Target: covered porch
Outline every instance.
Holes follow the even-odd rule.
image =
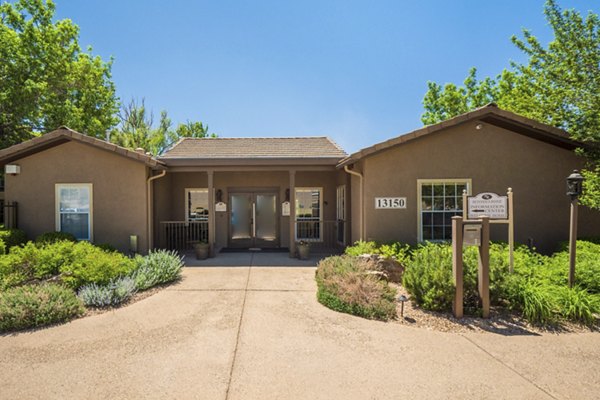
[[[248,166],[232,167],[226,166],[209,168],[195,167],[171,167],[165,176],[153,182],[153,229],[154,247],[176,250],[190,253],[195,243],[204,242],[211,246],[211,255],[242,250],[261,250],[272,252],[285,252],[291,257],[295,257],[297,242],[308,242],[313,254],[332,254],[341,252],[348,243],[349,233],[348,209],[349,177],[342,171],[335,170],[334,166]]]

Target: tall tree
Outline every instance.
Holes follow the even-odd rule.
[[[503,108],[539,121],[567,130],[574,138],[597,146],[600,142],[600,22],[598,15],[590,11],[585,18],[575,10],[561,10],[554,0],[547,0],[544,7],[544,13],[555,37],[545,48],[529,30],[524,29],[522,37],[512,36],[511,41],[529,57],[527,63],[511,62],[511,68],[503,70],[497,77],[478,81],[473,67],[463,85],[459,87],[451,83],[444,86],[428,81],[428,89],[423,101],[425,110],[421,120],[426,124],[435,123],[465,112],[493,101]],[[589,161],[586,177],[586,194],[582,200],[586,205],[600,209],[600,157],[600,152],[589,149],[586,153]]]
[[[147,110],[144,99],[138,102],[134,98],[127,104],[122,106],[120,114],[120,122],[117,128],[110,133],[110,141],[121,146],[133,149],[141,148],[155,155],[160,155],[170,147],[182,137],[193,137],[197,138],[208,137],[216,137],[215,133],[209,133],[208,126],[200,122],[187,121],[185,124],[181,123],[173,130],[171,120],[168,116],[166,111],[162,111],[159,120],[158,126],[154,126],[154,121],[153,112]]]
[[[79,27],[67,18],[54,22],[55,6],[51,0],[20,0],[14,3],[4,2],[0,5],[0,149],[64,125],[97,137],[104,137],[106,131],[117,124],[118,101],[111,75],[112,60],[106,62],[91,53],[91,48],[83,53],[78,43]]]

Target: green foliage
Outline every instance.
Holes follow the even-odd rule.
[[[166,111],[161,112],[158,126],[154,126],[154,114],[146,108],[144,98],[139,103],[135,100],[131,100],[128,104],[122,107],[120,117],[120,123],[117,129],[111,132],[110,141],[116,144],[132,149],[141,148],[155,155],[163,153],[176,142],[181,138],[186,137],[202,138],[205,137],[216,137],[216,135],[208,133],[208,127],[200,122],[193,122],[189,121],[184,124],[179,124],[175,130],[173,130],[171,120],[168,116]]]
[[[334,310],[359,316],[366,318],[382,320],[388,320],[396,317],[395,289],[391,288],[387,282],[380,280],[369,272],[367,264],[355,258],[344,256],[337,256],[324,259],[319,263],[316,274],[317,287],[317,298],[320,303]]]
[[[77,240],[74,235],[64,232],[47,232],[36,237],[35,242],[39,244],[48,244],[60,241],[67,241],[76,242]]]
[[[135,268],[135,261],[119,253],[104,251],[87,242],[78,242],[73,247],[72,262],[63,264],[60,269],[61,279],[65,284],[75,290],[85,284],[95,283],[100,284],[107,284],[117,277],[126,275],[132,272]]]
[[[115,306],[120,304],[129,299],[137,291],[135,281],[130,277],[120,277],[104,285],[100,285],[95,283],[88,284],[81,287],[78,292],[78,296],[86,306],[101,307]]]
[[[585,18],[575,10],[561,10],[554,0],[548,0],[543,8],[546,19],[553,31],[555,37],[546,47],[528,30],[523,30],[523,38],[513,36],[511,40],[529,59],[526,63],[511,62],[511,69],[505,69],[495,78],[486,78],[480,81],[476,77],[476,69],[472,67],[462,87],[449,83],[444,86],[428,81],[428,89],[423,101],[425,110],[421,118],[424,124],[434,124],[494,101],[500,108],[567,130],[576,140],[600,143],[600,105],[598,94],[600,90],[600,17],[591,10]],[[600,152],[587,150],[589,167],[583,173],[586,178],[582,203],[593,208],[600,209]]]
[[[106,131],[116,124],[115,115],[118,103],[111,75],[112,60],[107,62],[91,54],[91,48],[82,53],[79,43],[79,28],[69,19],[55,20],[55,4],[51,1],[29,0],[19,0],[15,2],[2,2],[0,8],[0,149],[9,146],[64,125],[103,139]]]
[[[552,324],[564,319],[590,324],[595,322],[594,314],[600,313],[600,262],[597,257],[600,252],[600,245],[588,242],[577,241],[577,253],[576,288],[568,289],[568,253],[564,251],[557,253],[551,257],[541,255],[523,246],[517,247],[514,252],[515,266],[513,275],[509,273],[508,260],[508,247],[504,244],[492,243],[490,249],[490,300],[492,305],[505,307],[521,312],[526,319],[535,324]],[[450,311],[454,294],[452,271],[452,253],[450,245],[444,244],[425,243],[414,250],[403,276],[403,284],[409,292],[414,301],[425,309],[440,311]],[[463,277],[465,310],[473,312],[478,307],[477,276],[478,255],[476,247],[466,247],[464,253],[464,272]]]
[[[6,254],[6,247],[5,243],[1,238],[0,241],[0,255],[2,255]]]
[[[350,246],[345,249],[345,254],[351,256],[359,256],[365,254],[376,254],[378,250],[378,246],[376,242],[371,241],[367,242],[363,241],[356,241],[353,246]]]
[[[350,246],[345,249],[345,254],[349,256],[358,256],[366,254],[375,254],[380,255],[386,258],[393,258],[403,265],[409,260],[411,250],[410,246],[396,242],[379,244],[379,243],[372,241],[367,242],[363,241],[356,241],[353,246]]]
[[[129,274],[135,267],[135,261],[119,253],[106,252],[99,248],[87,242],[60,241],[44,245],[40,245],[30,242],[21,248],[15,247],[11,253],[0,258],[0,287],[9,287],[23,284],[33,280],[41,280],[60,275],[61,280],[68,286],[75,289],[84,284],[91,283],[105,284],[119,276]]]
[[[131,275],[138,290],[145,290],[156,285],[169,282],[174,281],[180,278],[181,272],[183,265],[183,260],[175,251],[158,250],[150,252],[147,256],[142,257],[138,256],[135,260],[137,264],[137,268]]]
[[[106,252],[119,252],[119,250],[115,247],[112,245],[108,243],[101,243],[99,244],[95,244],[96,247]]]
[[[417,248],[413,253],[413,256],[406,269],[403,276],[403,285],[409,292],[414,300],[425,309],[440,311],[447,311],[451,309],[452,301],[454,294],[454,290],[452,274],[452,251],[450,246],[442,244],[427,243]],[[465,274],[465,289],[469,286],[467,276],[473,274]],[[469,269],[465,266],[465,270]]]
[[[554,292],[560,316],[568,320],[579,321],[588,325],[593,325],[596,319],[594,314],[600,314],[600,295],[595,295],[584,289],[578,287],[570,288],[562,286],[554,288]]]
[[[82,315],[84,311],[82,304],[72,291],[56,284],[47,284],[43,285],[26,286],[13,288],[0,292],[0,331],[3,332],[38,327],[56,323],[64,322]]]
[[[19,229],[10,229],[2,228],[0,231],[0,238],[4,243],[7,251],[10,251],[11,248],[15,246],[20,246],[27,242],[27,237],[24,231]]]

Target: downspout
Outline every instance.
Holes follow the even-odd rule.
[[[163,170],[159,175],[150,176],[147,180],[147,235],[148,251],[152,250],[153,246],[153,209],[152,194],[151,185],[154,180],[161,178],[165,176],[167,171]]]
[[[355,171],[349,169],[347,164],[344,167],[344,171],[349,174],[359,177],[359,229],[359,240],[362,241],[364,240],[364,221],[363,198],[363,189],[364,191],[363,175]]]

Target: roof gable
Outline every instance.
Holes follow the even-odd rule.
[[[145,154],[127,149],[123,147],[89,136],[80,133],[65,127],[61,127],[56,130],[24,142],[17,144],[5,149],[0,150],[0,165],[6,164],[11,162],[43,151],[70,141],[75,141],[98,148],[105,151],[110,151],[122,156],[129,158],[135,161],[141,162],[154,169],[164,169],[164,164],[150,155]]]
[[[398,146],[419,138],[443,131],[447,128],[453,127],[474,120],[479,120],[529,137],[547,143],[570,150],[586,146],[586,144],[573,140],[566,131],[499,108],[493,102],[485,106],[472,111],[432,125],[425,126],[416,130],[360,150],[354,153],[340,161],[338,168],[354,163],[363,158],[393,147]]]

